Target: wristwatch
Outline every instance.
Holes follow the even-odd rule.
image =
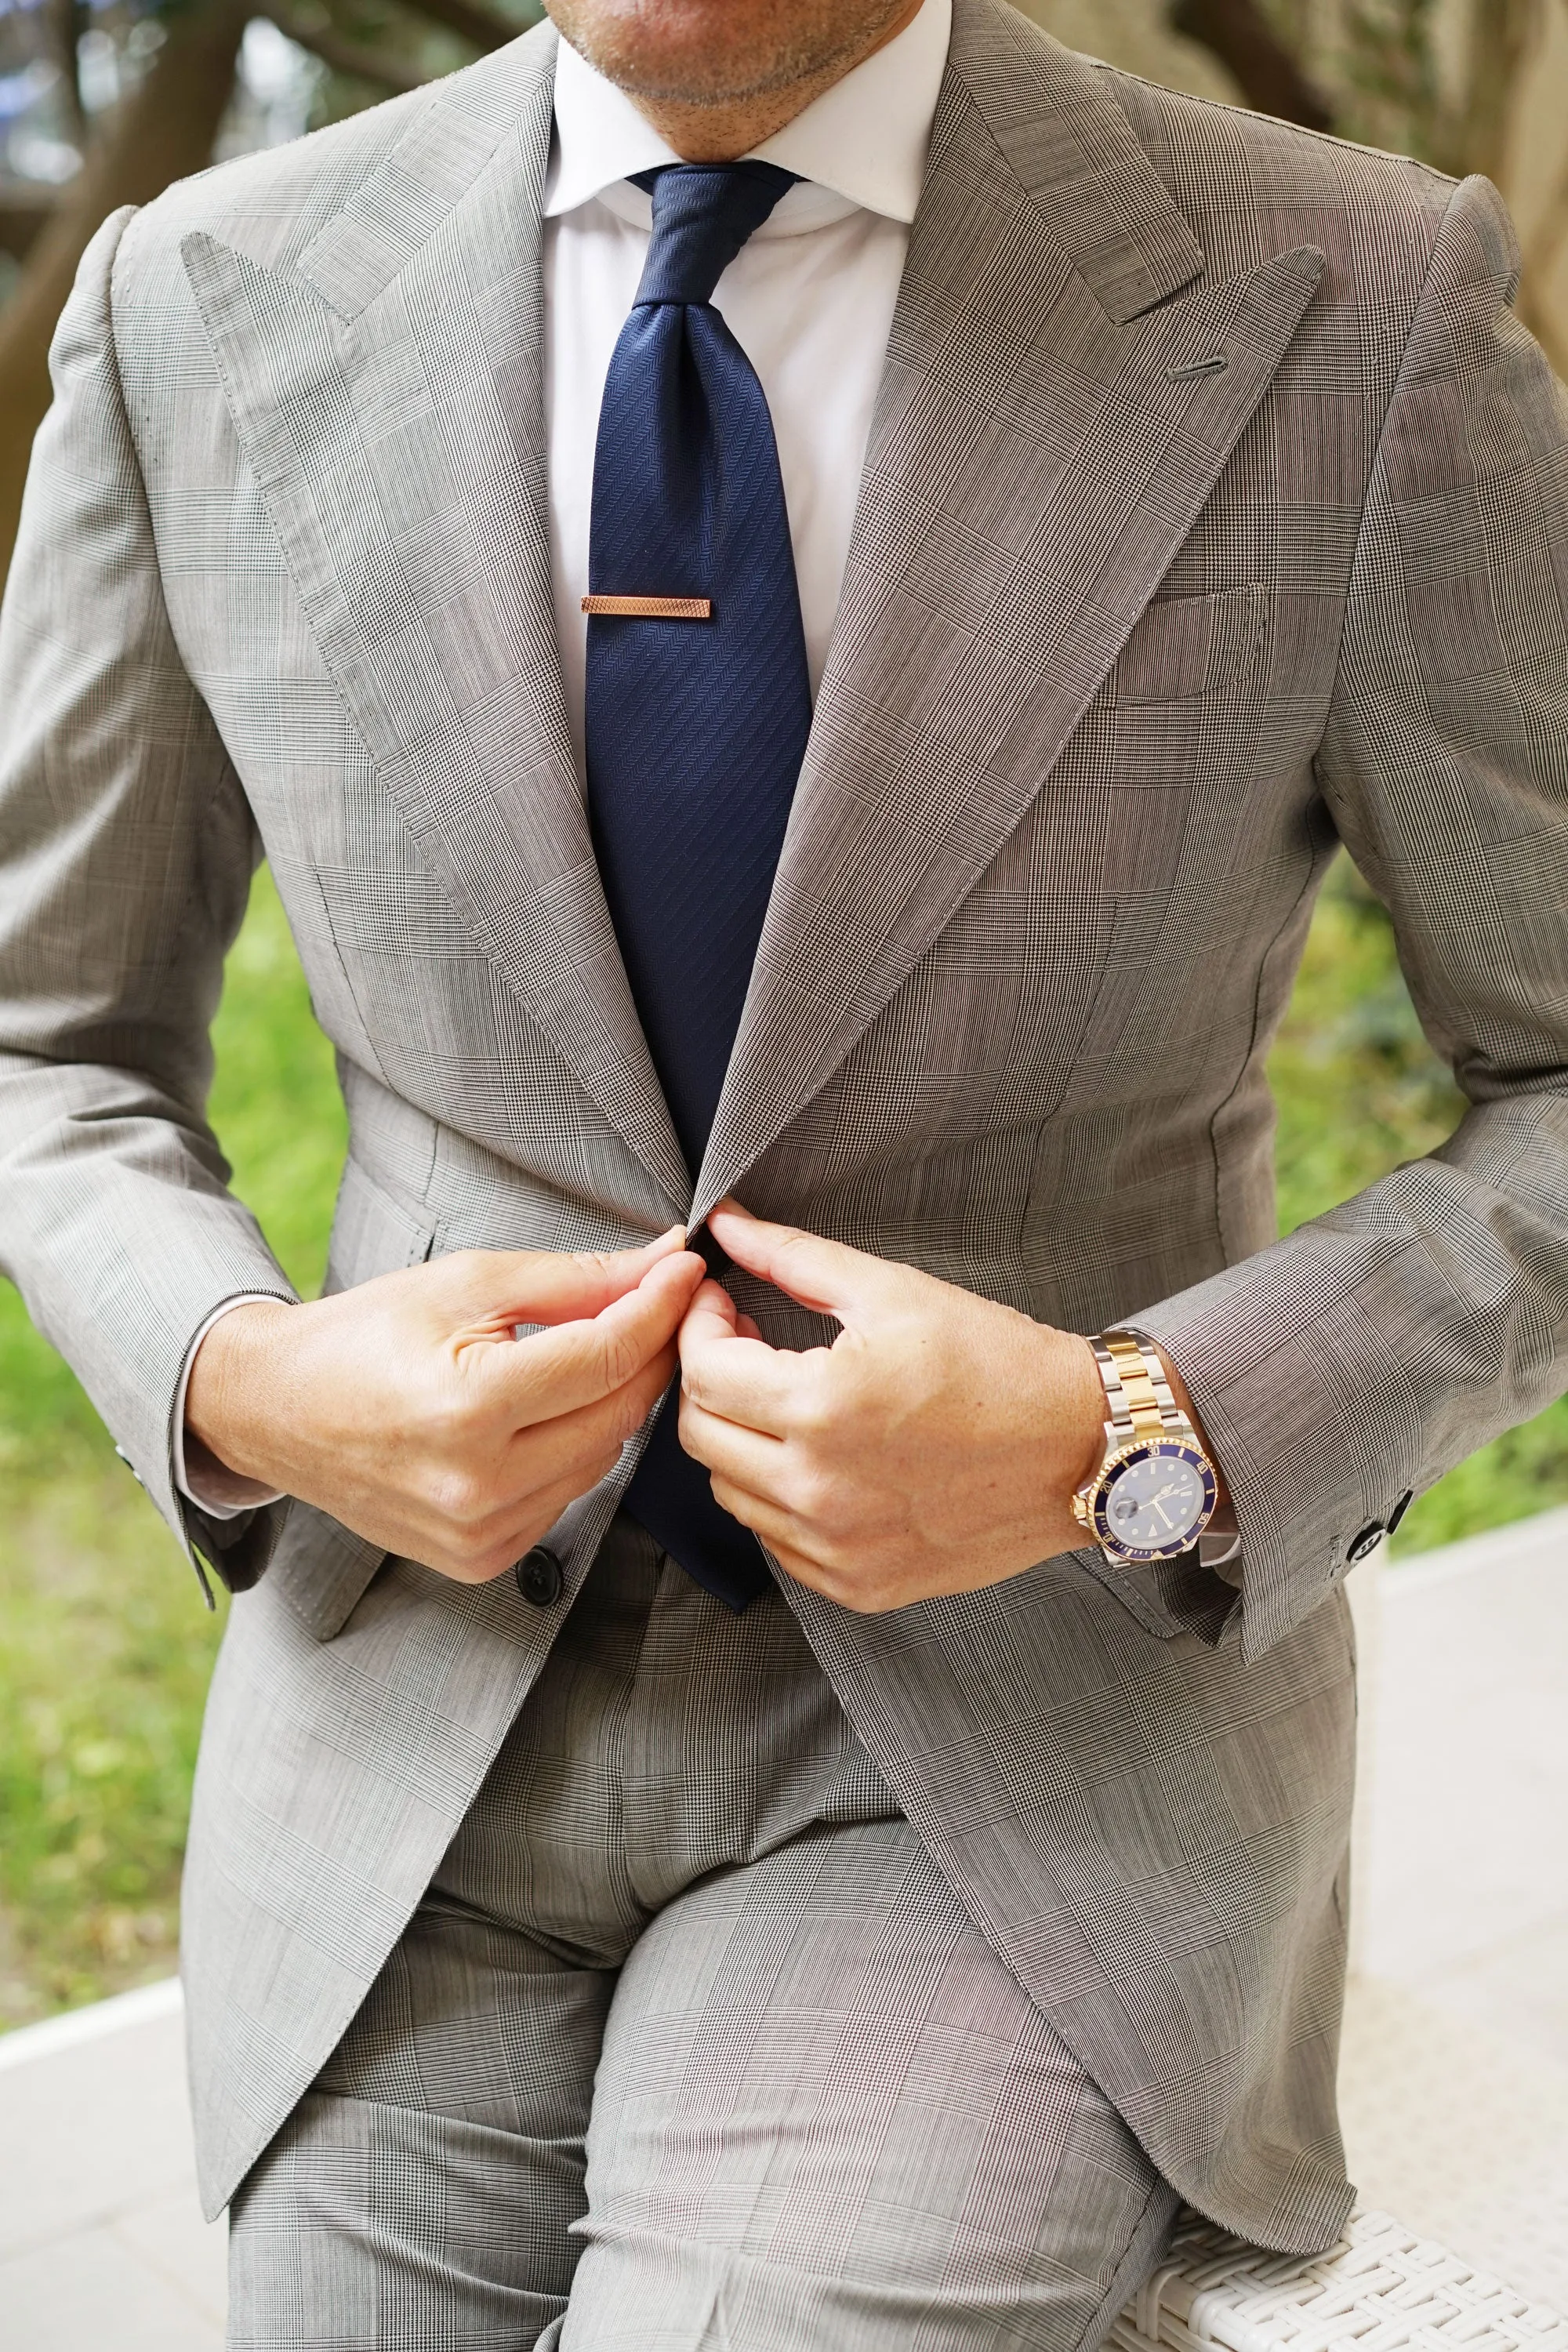
[[[1135,1330],[1117,1328],[1090,1339],[1107,1395],[1106,1450],[1099,1467],[1071,1498],[1074,1516],[1112,1562],[1128,1565],[1173,1558],[1194,1548],[1215,1514],[1217,1497],[1217,1474],[1192,1423],[1177,1403],[1153,1344]]]

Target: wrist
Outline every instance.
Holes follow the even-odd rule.
[[[1076,1547],[1084,1540],[1073,1515],[1074,1493],[1097,1469],[1104,1453],[1105,1395],[1091,1347],[1081,1335],[1043,1326],[1040,1377],[1028,1396],[1026,1447],[1034,1466],[1035,1521],[1029,1538],[1038,1558],[1051,1557]]]
[[[268,1442],[267,1398],[275,1389],[285,1322],[295,1309],[283,1300],[255,1300],[236,1307],[215,1323],[202,1339],[192,1360],[185,1394],[184,1430],[188,1446],[239,1477],[275,1489],[285,1484]]]
[[[1071,1353],[1068,1368],[1067,1405],[1063,1419],[1065,1457],[1069,1472],[1064,1501],[1070,1509],[1071,1497],[1097,1472],[1104,1454],[1107,1407],[1104,1388],[1090,1341],[1080,1334],[1064,1334]]]

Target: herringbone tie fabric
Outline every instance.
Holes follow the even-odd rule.
[[[719,276],[792,183],[793,174],[762,163],[673,166],[639,177],[653,195],[653,235],[635,305],[611,359],[595,449],[590,554],[594,594],[708,599],[709,619],[589,618],[585,731],[589,806],[601,874],[634,997],[687,1160],[696,1173],[722,1088],[811,723],[811,696],[797,587],[773,425],[761,383],[710,299]],[[626,1507],[698,1580],[738,1609],[761,1589],[767,1572],[754,1538],[713,1501],[707,1473],[680,1449],[673,1399],[667,1401],[626,1499]]]

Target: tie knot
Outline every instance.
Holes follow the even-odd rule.
[[[720,276],[795,182],[796,175],[765,162],[747,161],[730,163],[670,165],[634,175],[636,184],[651,193],[653,232],[635,305],[704,303],[710,301]]]

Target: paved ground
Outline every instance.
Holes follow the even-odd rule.
[[[177,1985],[159,1986],[0,2038],[0,2347],[9,2352],[217,2352],[224,2334],[224,2232],[205,2225],[196,2203],[183,2074],[182,2028]]]
[[[1342,2070],[1342,2105],[1352,2172],[1367,2202],[1381,2206],[1568,2315],[1568,1510],[1384,1570],[1358,1605],[1363,1662],[1363,1802],[1353,1989]]]
[[[1355,1980],[1346,2032],[1343,2104],[1352,2170],[1364,2196],[1522,2291],[1568,2312],[1568,1511],[1383,1572],[1356,1596],[1363,1664],[1363,1809],[1358,1870]],[[0,2352],[219,2352],[224,2296],[222,2230],[205,2228],[195,2207],[182,2078],[177,1989],[169,1985],[0,2038]]]

